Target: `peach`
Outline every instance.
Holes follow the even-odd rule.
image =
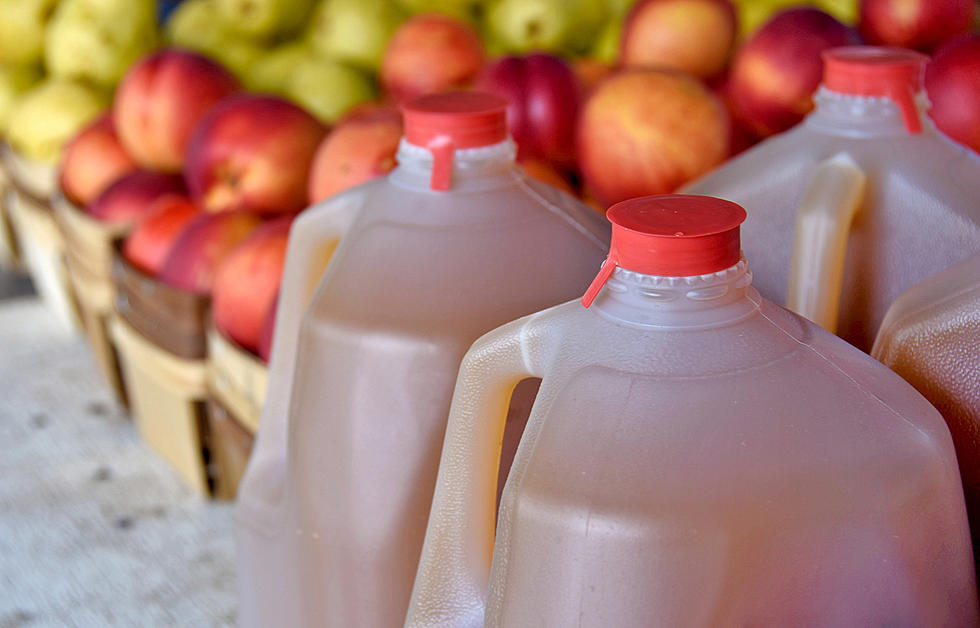
[[[59,167],[59,186],[69,200],[81,206],[89,204],[111,184],[126,174],[138,169],[136,164],[119,142],[111,117],[106,113],[84,128],[64,146]]]
[[[179,175],[138,170],[124,176],[113,183],[85,208],[86,213],[100,221],[118,224],[131,223],[148,214],[154,201],[161,197],[184,194],[185,190],[183,179]]]
[[[973,23],[976,12],[975,0],[861,0],[859,12],[859,28],[865,39],[872,44],[911,48],[928,52],[952,38],[969,31]]]
[[[136,267],[153,276],[157,275],[178,236],[189,223],[201,213],[186,195],[168,195],[158,199],[151,203],[146,216],[139,221],[124,241],[122,253],[126,260]]]
[[[925,68],[925,86],[931,105],[929,115],[941,131],[957,141],[980,153],[980,75],[980,35],[975,34],[961,37],[945,45],[936,51],[931,62]]]
[[[251,212],[231,212],[218,214],[203,214],[192,220],[184,229],[171,247],[158,274],[161,280],[179,289],[200,294],[208,294],[211,290],[214,273],[218,265],[237,245],[251,234],[262,222],[258,214]]]

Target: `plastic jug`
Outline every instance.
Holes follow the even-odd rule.
[[[237,519],[242,626],[391,626],[403,623],[420,552],[453,388],[462,356],[475,339],[498,325],[580,294],[604,258],[610,229],[598,213],[564,193],[528,177],[514,162],[515,146],[506,134],[505,100],[485,94],[459,93],[420,98],[404,108],[405,134],[397,155],[399,164],[389,176],[333,198],[299,216],[291,232],[270,367],[270,381],[255,448],[240,490]],[[522,411],[515,405],[516,443],[537,384],[525,385]]]
[[[875,342],[872,355],[890,367],[910,383],[942,413],[951,432],[956,449],[974,541],[974,551],[980,550],[980,253],[917,284],[904,293],[889,309]]]
[[[582,302],[571,302],[519,319],[480,338],[465,355],[454,395],[426,537],[406,627],[550,626],[623,627],[682,626],[976,626],[978,616],[970,537],[952,442],[942,417],[913,388],[875,360],[812,323],[760,297],[739,248],[738,226],[746,214],[737,204],[706,197],[664,196],[628,200],[608,210],[614,229],[609,257]],[[508,397],[516,382],[531,376],[541,378],[540,388],[503,492],[495,534],[493,488]]]
[[[687,192],[721,197],[744,205],[749,215],[743,229],[743,247],[758,275],[757,287],[764,296],[790,308],[868,352],[887,308],[907,287],[980,251],[980,155],[942,135],[924,113],[929,106],[920,81],[926,56],[907,50],[870,47],[843,47],[824,52],[824,82],[815,95],[816,108],[801,124],[764,142],[685,188]]]

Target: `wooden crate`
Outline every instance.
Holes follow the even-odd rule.
[[[81,322],[65,262],[65,241],[56,223],[49,199],[56,189],[56,170],[54,165],[36,163],[23,158],[4,146],[0,152],[12,193],[7,195],[6,207],[23,262],[41,299],[55,315],[66,331],[73,332],[81,329]]]
[[[252,447],[265,397],[268,375],[267,365],[257,357],[246,351],[211,327],[208,331],[208,387],[210,395],[208,419],[215,469],[216,496],[223,499],[234,499]]]
[[[209,304],[207,297],[175,289],[131,266],[119,254],[117,242],[113,266],[113,280],[116,287],[115,316],[109,320],[111,337],[116,346],[131,411],[144,439],[201,495],[212,495],[213,476],[209,466],[210,450],[207,427],[206,404],[208,398],[206,350],[206,325]]]
[[[60,194],[56,194],[51,200],[56,219],[64,237],[66,246],[66,265],[83,327],[94,353],[101,372],[113,391],[118,402],[125,406],[127,401],[116,349],[109,333],[109,321],[114,311],[115,287],[112,275],[115,241],[128,230],[128,226],[111,226],[90,217]]]

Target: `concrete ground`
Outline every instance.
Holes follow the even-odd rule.
[[[236,601],[230,504],[208,502],[194,495],[140,439],[134,425],[113,402],[82,336],[67,336],[35,297],[23,296],[30,284],[0,272],[0,628],[87,626],[234,626]]]

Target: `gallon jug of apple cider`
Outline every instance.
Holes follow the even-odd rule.
[[[888,311],[874,344],[872,355],[890,367],[910,383],[942,413],[951,432],[956,449],[973,536],[974,551],[980,550],[980,425],[980,253],[917,284],[901,295]]]
[[[455,93],[421,97],[404,107],[405,134],[391,175],[329,199],[298,217],[291,231],[271,358],[268,394],[255,447],[239,493],[237,523],[242,626],[384,627],[403,624],[421,549],[453,387],[464,351],[481,335],[503,323],[574,297],[586,286],[605,257],[610,228],[598,213],[566,194],[529,178],[515,162],[515,145],[506,135],[505,100],[482,93]],[[536,389],[536,382],[528,382],[514,401],[514,449]]]
[[[427,531],[406,627],[512,627],[923,626],[977,626],[977,595],[967,519],[951,436],[939,413],[908,384],[877,361],[809,321],[760,297],[739,247],[739,226],[746,213],[737,204],[709,197],[675,195],[632,199],[609,208],[613,231],[609,256],[583,300],[563,304],[502,326],[479,339],[464,357],[453,399]],[[540,377],[540,388],[494,517],[494,485],[508,399],[517,381]]]
[[[916,282],[968,257],[980,249],[980,156],[941,134],[925,114],[928,106],[921,79],[926,56],[907,50],[858,46],[825,51],[823,84],[814,96],[816,108],[800,125],[769,139],[685,188],[687,192],[721,197],[742,204],[749,213],[743,229],[743,247],[758,275],[757,286],[763,296],[785,305],[868,352],[888,306],[904,291]]]

